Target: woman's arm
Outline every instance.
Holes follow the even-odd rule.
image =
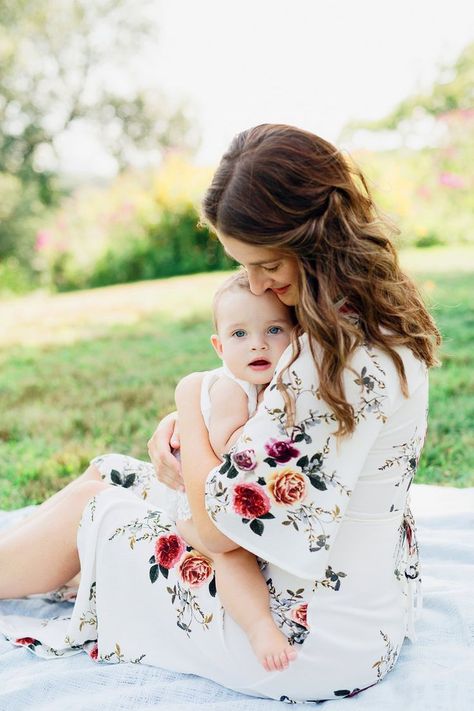
[[[176,387],[175,395],[180,431],[181,468],[193,520],[199,535],[210,551],[217,553],[223,553],[241,547],[219,531],[210,518],[205,508],[204,491],[205,481],[210,471],[221,463],[210,446],[207,429],[203,420],[200,407],[200,392],[203,373],[192,373],[181,380]]]

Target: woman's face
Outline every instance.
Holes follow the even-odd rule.
[[[296,305],[298,301],[299,272],[296,258],[286,256],[282,257],[278,250],[266,247],[254,246],[233,238],[218,234],[218,238],[227,254],[244,267],[247,273],[252,293],[256,295],[262,295],[267,289],[271,289],[284,304],[289,306]]]

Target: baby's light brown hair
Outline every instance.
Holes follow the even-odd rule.
[[[217,333],[218,327],[218,323],[217,314],[219,302],[225,293],[234,292],[241,290],[245,290],[250,293],[251,293],[250,285],[246,271],[242,269],[235,272],[222,283],[215,292],[212,303],[212,311],[214,327]],[[297,323],[294,306],[287,306],[291,321],[294,326]]]
[[[251,292],[247,273],[243,270],[239,270],[226,279],[218,288],[215,293],[213,298],[212,305],[213,324],[217,333],[218,327],[217,312],[219,303],[223,294],[230,292],[235,292],[239,290],[244,290]]]

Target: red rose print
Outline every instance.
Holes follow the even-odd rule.
[[[291,614],[291,619],[292,619],[299,624],[308,629],[307,616],[307,611],[308,603],[303,603],[297,607],[292,609]]]
[[[280,441],[273,438],[268,441],[268,443],[264,445],[267,452],[270,457],[279,463],[286,463],[291,459],[297,457],[301,452],[293,446],[293,442],[289,439]]]
[[[269,512],[271,505],[270,500],[261,486],[254,483],[243,483],[235,485],[233,492],[233,508],[236,513],[245,518],[254,518],[259,517]]]
[[[206,557],[201,554],[190,552],[184,557],[179,566],[178,571],[183,582],[194,588],[202,585],[211,575],[213,571],[211,561]]]
[[[15,640],[15,641],[17,644],[21,644],[27,646],[31,644],[33,644],[38,640],[36,640],[33,638],[25,637],[27,638],[20,638]]]
[[[182,555],[186,548],[186,544],[184,540],[175,534],[173,534],[160,536],[155,543],[155,555],[156,563],[167,569],[174,567]]]
[[[90,658],[97,660],[98,654],[98,645],[96,644],[92,649],[90,653],[89,654]]]
[[[299,472],[288,467],[281,470],[274,471],[267,482],[267,487],[271,495],[278,504],[288,505],[292,505],[302,500],[306,495],[306,478]]]
[[[257,462],[254,449],[248,449],[236,453],[231,456],[235,464],[239,469],[248,471],[256,468]]]

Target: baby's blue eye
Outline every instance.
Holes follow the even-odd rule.
[[[246,332],[243,330],[241,329],[236,331],[231,335],[238,337],[236,338],[241,338],[245,336]]]
[[[282,332],[283,329],[281,327],[277,326],[273,326],[268,329],[271,334],[275,335],[281,332]]]

